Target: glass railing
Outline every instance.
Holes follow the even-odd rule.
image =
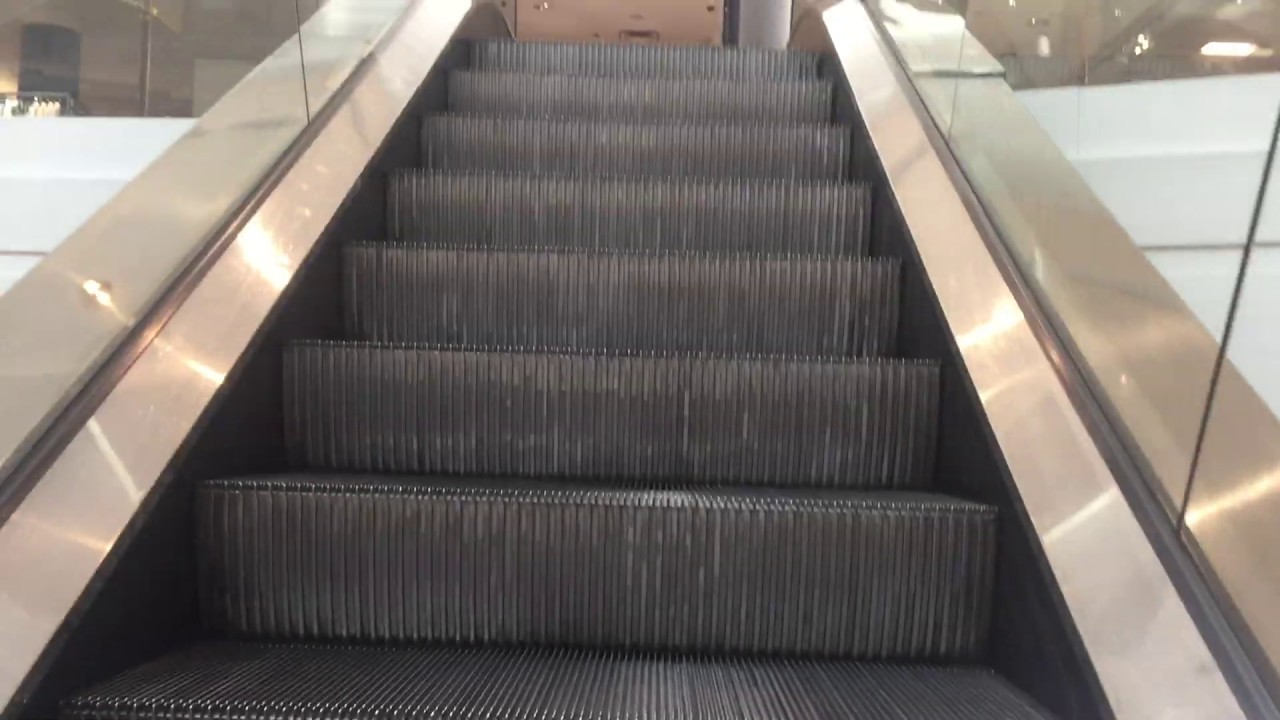
[[[0,213],[6,225],[0,237],[0,393],[6,411],[0,418],[0,491],[23,452],[112,353],[259,186],[411,0],[204,0],[26,0],[0,4]]]
[[[1280,539],[1280,282],[1280,189],[1271,178],[1280,98],[1280,5],[1269,0],[1114,0],[1057,4],[1054,13],[1041,14],[1045,4],[1004,0],[998,2],[867,0],[966,180],[1090,389],[1164,509],[1168,523],[1211,580],[1247,640],[1280,667],[1280,562],[1271,556]]]
[[[945,4],[960,10],[967,28],[1005,68],[1007,81],[1015,89],[1112,84],[1280,71],[1280,57],[1275,52],[1280,35],[1274,0],[1109,0],[1049,5],[1035,1],[1001,0],[986,2],[959,0]],[[939,3],[929,0],[916,5],[937,7]]]

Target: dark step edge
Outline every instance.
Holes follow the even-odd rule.
[[[508,123],[559,125],[636,127],[693,128],[701,130],[712,129],[750,129],[776,131],[820,131],[829,132],[841,130],[852,134],[853,126],[833,121],[817,122],[747,122],[703,121],[684,119],[677,119],[669,121],[655,120],[632,121],[619,119],[602,119],[559,117],[545,117],[521,115],[508,115],[491,113],[439,112],[422,115],[422,124],[442,119],[481,120]]]
[[[961,515],[994,521],[998,515],[996,506],[926,491],[852,490],[721,486],[695,487],[668,482],[661,485],[634,483],[622,485],[611,480],[604,485],[554,478],[497,478],[471,476],[349,473],[290,473],[210,479],[201,483],[202,491],[273,492],[370,496],[437,497],[468,499],[509,498],[529,503],[604,506],[637,506],[670,509],[697,508],[711,505],[735,509],[763,509],[900,511],[949,517]]]
[[[677,86],[686,86],[691,83],[728,84],[745,86],[774,85],[828,87],[835,88],[833,79],[821,77],[802,77],[780,78],[735,76],[731,77],[658,75],[654,76],[640,75],[607,76],[533,72],[519,72],[506,70],[496,71],[471,68],[461,68],[449,71],[449,77],[460,75],[506,78],[523,78],[531,82],[571,82],[608,84],[621,83],[656,83]]]
[[[845,190],[866,196],[863,200],[870,203],[872,184],[864,180],[836,181],[806,178],[797,179],[669,176],[600,175],[587,177],[569,176],[549,176],[532,172],[475,170],[452,170],[424,167],[413,167],[388,171],[388,176],[393,181],[401,177],[461,178],[474,179],[516,180],[597,186],[603,183],[625,183],[640,186],[666,185],[671,186],[730,188],[752,188],[781,189],[802,191],[823,190]]]
[[[740,354],[696,352],[605,350],[555,347],[496,346],[316,339],[294,339],[286,343],[286,349],[304,349],[309,348],[332,349],[402,350],[434,352],[504,354],[515,355],[544,355],[610,358],[639,358],[661,360],[703,360],[709,362],[754,362],[780,365],[787,364],[811,364],[895,368],[902,367],[940,370],[941,362],[931,359],[871,357]]]
[[[826,55],[811,51],[743,45],[682,45],[660,44],[653,45],[633,44],[608,44],[562,40],[523,41],[510,38],[486,38],[472,41],[477,49],[486,46],[505,46],[531,51],[546,49],[573,48],[596,52],[620,54],[624,53],[639,54],[650,54],[672,50],[726,57],[739,56],[755,56],[792,57],[819,60]]]
[[[637,248],[622,249],[592,248],[565,246],[490,246],[474,244],[440,244],[388,239],[384,240],[353,240],[343,244],[344,252],[355,250],[401,250],[419,253],[442,252],[490,253],[506,255],[545,255],[599,258],[630,257],[646,259],[728,260],[742,263],[793,260],[809,262],[842,263],[879,268],[901,268],[901,262],[899,258],[801,253],[683,250],[656,250]]]

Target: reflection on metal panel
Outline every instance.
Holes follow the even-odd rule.
[[[846,0],[823,12],[824,22],[934,290],[1028,514],[1043,543],[1044,552],[1112,707],[1120,718],[1234,718],[1243,714],[1215,661],[1067,395],[1052,362],[1036,338],[941,161],[894,68],[895,63],[860,3]],[[1039,207],[1026,208],[1033,219],[1046,219],[1054,200],[1038,196]],[[1120,300],[1103,285],[1096,290],[1112,303]],[[1088,278],[1048,278],[1049,282],[1088,281]],[[1077,227],[1073,231],[1087,233],[1099,228]],[[1150,299],[1132,298],[1140,307]]]
[[[435,0],[417,3],[381,49],[316,137],[192,292],[19,506],[9,522],[0,527],[0,615],[7,623],[0,627],[0,709],[8,705],[39,656],[73,608],[183,440],[249,342],[353,185],[425,78],[470,7],[468,0]],[[121,301],[139,302],[96,279],[70,276],[65,281],[103,316],[123,321]],[[201,169],[218,161],[207,157]]]

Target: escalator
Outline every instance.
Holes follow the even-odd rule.
[[[51,653],[22,716],[91,720],[196,718],[996,718],[1107,717],[1105,701],[984,423],[847,90],[825,54],[738,48],[577,45],[455,40],[250,349],[82,617]]]
[[[67,719],[340,717],[583,718],[1048,717],[1035,703],[981,664],[992,607],[998,514],[994,506],[934,491],[940,372],[936,362],[896,358],[901,268],[897,259],[869,256],[870,197],[866,184],[846,178],[853,132],[832,121],[834,87],[816,55],[744,50],[538,45],[491,42],[473,45],[470,67],[448,75],[449,112],[423,120],[421,168],[396,171],[387,179],[389,236],[341,247],[343,340],[300,340],[281,346],[288,473],[207,479],[194,492],[194,543],[206,640],[70,695],[61,706]]]

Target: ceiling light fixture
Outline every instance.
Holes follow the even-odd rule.
[[[1140,55],[1145,51],[1149,50],[1151,45],[1150,38],[1144,33],[1138,35],[1135,42],[1135,46],[1133,51],[1135,55]]]
[[[1256,43],[1248,42],[1218,41],[1212,41],[1205,44],[1200,51],[1202,55],[1212,57],[1224,57],[1241,58],[1248,57],[1258,52],[1259,47]]]

